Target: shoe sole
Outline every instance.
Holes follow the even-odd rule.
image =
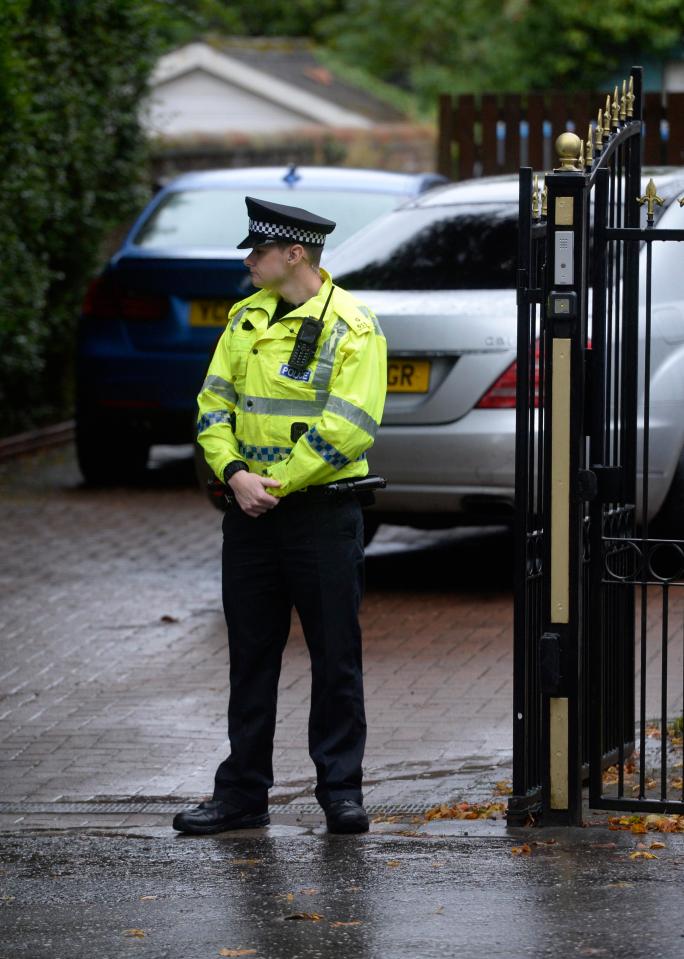
[[[176,830],[182,833],[192,835],[208,835],[235,830],[257,828],[268,826],[270,823],[270,817],[267,813],[262,815],[244,818],[237,822],[229,825],[201,826],[177,826],[174,821],[172,827]]]
[[[348,824],[342,824],[336,827],[331,827],[328,823],[327,827],[327,831],[332,834],[338,834],[342,835],[353,834],[359,834],[369,832],[369,823],[362,824],[350,823]]]

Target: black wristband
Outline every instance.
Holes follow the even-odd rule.
[[[238,472],[242,470],[248,471],[248,467],[245,462],[238,460],[234,460],[225,467],[223,474],[223,481],[225,485],[228,485],[230,478]]]

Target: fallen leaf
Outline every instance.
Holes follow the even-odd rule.
[[[129,937],[138,938],[144,938],[145,934],[144,930],[137,928],[132,928],[130,929],[124,930],[124,934]]]
[[[629,858],[633,860],[640,859],[645,859],[651,860],[659,858],[653,853],[644,851],[636,851],[629,854]]]
[[[179,619],[173,616],[167,614],[160,617],[160,621],[166,623],[178,623]]]
[[[218,955],[224,957],[239,957],[247,955],[254,955],[258,951],[255,949],[247,949],[239,948],[235,949],[225,948],[219,949]]]
[[[532,848],[528,844],[524,844],[521,846],[513,846],[511,849],[511,853],[514,855],[532,855]]]
[[[659,841],[655,841],[650,844],[650,848],[651,850],[658,849],[663,849],[667,848],[665,843]]]
[[[317,895],[319,892],[319,890],[315,888],[304,888],[300,890],[300,893],[304,895]]]
[[[239,865],[253,865],[261,863],[262,861],[261,859],[257,859],[251,858],[253,859],[237,859],[231,860],[232,864]]]
[[[672,780],[671,784],[672,788],[678,790],[682,790],[684,787],[684,780],[681,778]]]
[[[390,860],[386,863],[390,868],[395,868],[401,866],[401,861],[397,860]]]
[[[434,912],[435,915],[442,915],[444,911],[444,906],[440,905]]]
[[[512,787],[512,783],[508,780],[504,780],[495,782],[495,794],[504,796],[511,795],[513,791]]]
[[[605,888],[632,888],[634,884],[629,882],[617,881],[612,883],[607,884]]]
[[[148,895],[146,896],[141,896],[140,899],[142,901],[150,901],[158,899],[158,896]]]
[[[334,921],[330,923],[331,927],[355,926],[362,924],[362,921],[354,919],[355,920],[341,921]]]
[[[320,914],[314,913],[308,913],[303,912],[299,913],[296,913],[285,917],[285,921],[289,920],[308,921],[317,922],[322,920],[324,918]]]
[[[496,802],[473,804],[461,802],[450,806],[444,803],[428,810],[425,814],[425,820],[429,821],[441,819],[458,819],[463,820],[494,819],[504,814],[506,808],[504,803]]]

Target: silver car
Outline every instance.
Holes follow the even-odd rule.
[[[374,222],[333,251],[326,265],[336,280],[374,310],[387,337],[389,358],[388,395],[383,423],[369,457],[371,471],[387,478],[388,488],[377,495],[376,508],[367,518],[367,539],[381,521],[429,528],[433,526],[511,524],[514,510],[514,471],[516,366],[516,276],[518,193],[517,176],[471,180],[437,189]],[[651,421],[650,513],[677,517],[684,537],[684,251],[677,243],[654,244]],[[684,170],[650,171],[665,202],[656,227],[681,226],[684,214],[674,200],[684,192]]]

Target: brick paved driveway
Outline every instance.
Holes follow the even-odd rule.
[[[101,797],[198,797],[210,791],[213,769],[226,751],[227,650],[220,601],[220,519],[194,487],[191,460],[160,460],[143,488],[104,491],[82,488],[71,446],[0,464],[1,607],[0,762],[3,800],[18,803]],[[512,601],[510,543],[504,535],[428,534],[384,528],[369,551],[367,595],[363,610],[369,736],[366,760],[367,799],[387,806],[490,795],[492,782],[510,776],[510,724],[512,692]],[[296,622],[282,673],[275,761],[278,798],[311,801],[312,767],[305,748],[309,685],[307,652]]]

